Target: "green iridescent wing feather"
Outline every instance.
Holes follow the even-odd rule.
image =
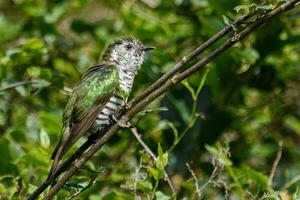
[[[63,119],[63,125],[62,134],[59,142],[57,146],[52,155],[52,159],[54,159],[50,175],[57,169],[59,162],[62,158],[66,152],[81,136],[85,134],[92,125],[101,111],[102,107],[104,107],[106,103],[116,90],[118,86],[118,72],[116,68],[112,65],[108,65],[102,64],[90,68],[79,83],[77,84],[72,93],[65,108]]]

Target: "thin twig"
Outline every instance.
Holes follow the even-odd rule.
[[[216,186],[220,187],[220,184],[224,189],[225,193],[224,198],[225,200],[229,200],[229,192],[228,183],[223,180],[219,179],[214,181],[213,180],[213,184]]]
[[[136,127],[132,128],[131,127],[131,131],[134,136],[137,140],[143,147],[148,155],[150,155],[155,162],[157,161],[157,157],[156,156],[152,151],[142,139]],[[166,171],[164,171],[164,177],[166,181],[167,181],[172,192],[172,195],[175,199],[176,194],[173,184]]]
[[[214,157],[212,157],[212,164],[214,168],[208,180],[200,187],[198,179],[194,171],[193,171],[188,163],[186,163],[186,165],[194,180],[196,189],[195,194],[198,198],[196,199],[201,199],[202,194],[204,189],[210,184],[216,185],[220,184],[224,187],[225,191],[225,199],[228,199],[228,191],[227,186],[225,182],[221,180],[213,180],[223,171],[223,167],[225,167],[219,162],[218,158]],[[195,196],[192,198],[195,199]]]
[[[38,80],[31,80],[29,81],[21,81],[10,84],[1,88],[0,87],[0,92],[10,89],[24,85],[39,83],[41,82]]]
[[[189,164],[190,163],[186,163],[186,165],[194,180],[195,184],[196,191],[195,192],[198,197],[198,199],[201,199],[201,192],[198,179],[196,175],[195,174],[195,173],[191,168]],[[194,197],[193,199],[195,199]]]
[[[224,169],[222,168],[220,168],[219,164],[220,164],[217,158],[213,157],[212,160],[212,164],[214,168],[213,167],[213,171],[210,176],[208,180],[199,190],[199,194],[201,194],[204,189],[210,184],[212,183],[214,178],[220,173],[218,172]]]
[[[139,178],[139,174],[142,166],[142,159],[140,159],[139,165],[140,166],[136,167],[136,170],[134,180],[134,189],[133,187],[134,195],[134,199],[137,199],[137,186]]]
[[[145,149],[146,153],[150,155],[155,162],[157,161],[157,158],[150,148],[145,144],[140,135],[138,132],[137,128],[135,127],[130,129],[132,130],[131,131],[133,135],[137,140],[143,147]]]
[[[273,163],[271,171],[269,176],[268,183],[269,187],[272,187],[273,178],[274,178],[278,165],[282,155],[282,149],[283,143],[281,140],[278,144],[278,150],[277,155]]]

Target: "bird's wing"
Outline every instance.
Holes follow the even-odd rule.
[[[77,85],[74,89],[69,99],[65,109],[63,118],[64,124],[62,131],[60,140],[51,157],[54,160],[50,174],[56,171],[60,160],[61,160],[64,155],[79,138],[85,134],[92,125],[96,119],[98,115],[109,99],[115,91],[118,85],[118,72],[115,66],[111,65],[99,65],[90,68]]]

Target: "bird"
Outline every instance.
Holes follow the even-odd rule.
[[[51,156],[53,161],[47,180],[51,179],[57,171],[66,152],[82,137],[88,133],[93,134],[98,133],[111,123],[112,116],[118,112],[126,104],[133,85],[134,79],[142,65],[144,60],[144,56],[145,52],[156,48],[150,46],[146,46],[138,39],[132,36],[127,36],[116,39],[108,45],[102,56],[101,60],[98,64],[87,69],[81,79],[74,88],[66,104],[63,115],[63,124],[59,141]]]

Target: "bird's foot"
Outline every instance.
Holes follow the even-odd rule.
[[[124,101],[121,106],[127,110],[130,110],[128,109],[132,106],[131,105]]]
[[[133,128],[134,126],[129,122],[124,122],[126,121],[122,118],[119,120],[117,119],[115,115],[110,115],[109,117],[111,122],[117,123],[121,128]]]
[[[122,119],[117,122],[120,127],[123,128],[131,128],[136,127],[130,122],[126,122]]]

